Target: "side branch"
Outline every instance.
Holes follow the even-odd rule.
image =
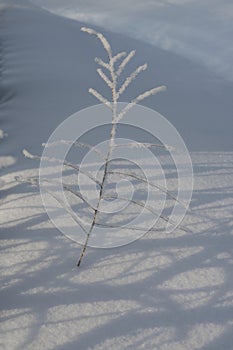
[[[117,117],[116,122],[119,122],[128,111],[132,108],[139,102],[150,96],[162,91],[166,90],[166,86],[160,86],[147,91],[141,94],[130,102],[121,112]]]
[[[98,67],[97,72],[102,79],[110,88],[111,90],[113,86],[113,83],[106,75],[102,70],[103,69],[99,68]]]
[[[95,89],[91,88],[89,89],[89,93],[90,93],[102,103],[108,107],[108,108],[112,109],[112,104],[98,92]]]
[[[109,59],[113,58],[112,57],[112,50],[110,44],[107,39],[106,39],[102,33],[97,32],[94,30],[90,28],[84,27],[82,27],[81,30],[82,31],[92,35],[95,35],[101,42],[108,55]]]
[[[26,158],[38,160],[44,160],[53,163],[57,163],[71,168],[78,171],[86,176],[94,182],[100,186],[101,186],[101,183],[90,174],[86,171],[83,171],[79,166],[69,162],[52,157],[42,157],[35,155],[33,155],[26,150],[24,148],[23,153],[23,154]]]
[[[107,68],[105,69],[110,70],[110,68],[109,64],[105,62],[100,58],[96,57],[95,60],[96,64],[97,63],[104,68]]]
[[[48,143],[42,143],[42,146],[47,148],[50,147],[58,146],[62,144],[67,145],[72,145],[76,147],[82,148],[86,148],[94,152],[99,155],[102,159],[105,159],[105,157],[103,153],[97,149],[96,150],[95,146],[89,144],[76,141],[64,140],[58,140],[60,141],[56,141]]]
[[[132,59],[136,52],[135,50],[132,50],[126,57],[119,66],[117,71],[116,72],[116,76],[120,76],[126,66],[130,61]]]
[[[117,98],[119,98],[119,96],[123,93],[133,80],[135,80],[139,73],[146,70],[147,68],[147,64],[145,64],[140,66],[130,75],[130,76],[126,78],[126,79],[120,88],[117,94]]]
[[[158,213],[152,208],[149,206],[145,206],[144,203],[139,202],[132,199],[125,198],[118,195],[106,195],[102,198],[105,199],[120,199],[120,200],[128,202],[136,205],[141,207],[155,215],[156,215],[161,219],[164,221],[173,225],[176,225],[176,223],[168,217],[162,215]],[[180,225],[179,228],[184,231],[187,232],[189,232],[190,231],[186,228]]]
[[[171,192],[161,186],[152,183],[146,179],[144,179],[136,174],[127,172],[114,170],[115,171],[108,171],[107,174],[111,174],[112,175],[117,174],[127,176],[151,186],[152,187],[153,187],[165,194],[172,199],[181,205],[187,210],[188,210],[187,206],[182,202],[175,197]]]
[[[88,232],[86,228],[85,229],[86,222],[87,221],[82,219],[76,214],[66,205],[64,201],[60,199],[57,195],[53,194],[55,193],[44,188],[45,192],[46,192],[60,204],[65,210],[74,220],[82,229],[87,235]],[[39,181],[36,179],[28,178],[24,179],[16,175],[15,180],[18,182],[31,184],[31,185],[39,187]]]

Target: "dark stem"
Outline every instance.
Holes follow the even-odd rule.
[[[102,198],[104,185],[105,183],[108,170],[108,165],[110,156],[111,156],[113,144],[114,143],[116,124],[115,122],[116,118],[116,107],[117,102],[116,93],[116,84],[117,86],[116,76],[114,70],[114,66],[111,66],[111,70],[112,86],[112,103],[113,101],[112,108],[112,125],[110,133],[109,147],[105,162],[104,172],[101,184],[100,185],[100,189],[98,201],[94,214],[93,220],[90,229],[88,233],[80,256],[77,265],[78,268],[80,266],[86,250],[90,236],[95,225],[99,210],[100,203]],[[110,62],[113,56],[110,56]]]
[[[89,231],[87,235],[86,240],[83,247],[81,254],[78,261],[77,266],[78,267],[80,266],[83,258],[85,254],[90,236],[95,225],[99,210],[100,203],[103,195],[103,191],[105,180],[106,182],[106,177],[108,172],[108,168],[109,158],[111,154],[111,149],[109,149],[106,159],[105,163],[104,172],[101,184],[100,185],[100,189],[98,202],[95,210],[93,220]]]

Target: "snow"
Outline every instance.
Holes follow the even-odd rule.
[[[202,63],[209,69],[232,81],[233,80],[232,51],[233,21],[233,4],[228,0],[204,0],[200,1],[188,0],[144,0],[143,2],[139,0],[121,0],[115,1],[101,0],[97,1],[93,0],[32,0],[32,2],[54,13],[71,18],[102,26],[107,29],[130,35],[132,37],[137,38],[164,49]]]
[[[89,248],[80,269],[75,266],[82,247],[61,234],[49,220],[43,207],[38,189],[15,181],[16,176],[30,177],[38,173],[38,163],[23,157],[22,152],[25,148],[34,154],[42,154],[41,144],[46,141],[56,126],[73,112],[97,103],[88,93],[88,87],[98,88],[107,95],[107,91],[95,72],[94,56],[103,57],[102,49],[96,41],[80,31],[82,23],[50,13],[25,1],[2,2],[1,60],[1,84],[4,88],[0,106],[0,129],[8,135],[0,140],[0,161],[1,181],[0,185],[1,275],[1,348],[5,350],[30,350],[53,349],[59,350],[88,349],[103,350],[111,348],[115,350],[134,349],[158,350],[231,349],[233,341],[233,280],[232,276],[233,260],[233,172],[232,103],[233,83],[187,58],[123,35],[102,30],[110,40],[115,51],[136,49],[135,66],[147,62],[149,67],[139,84],[132,85],[125,98],[133,96],[148,88],[165,84],[169,90],[147,100],[145,104],[166,116],[177,128],[190,150],[194,168],[194,189],[191,207],[183,223],[190,232],[180,230],[167,234],[162,231],[150,232],[138,241],[120,248],[108,249],[97,249]]]

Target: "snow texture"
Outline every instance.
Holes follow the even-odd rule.
[[[147,350],[207,350],[232,349],[233,339],[233,175],[233,140],[232,136],[233,84],[191,60],[123,35],[102,31],[107,36],[116,52],[136,49],[135,66],[148,62],[149,68],[139,86],[135,83],[126,93],[126,99],[156,85],[166,85],[169,90],[147,100],[145,104],[163,114],[176,126],[190,149],[194,168],[194,190],[191,208],[182,224],[191,229],[189,233],[178,230],[170,234],[158,231],[149,233],[134,243],[120,248],[108,249],[89,249],[81,268],[77,270],[75,263],[82,247],[63,236],[50,222],[42,205],[38,189],[15,181],[16,176],[30,177],[36,175],[38,171],[36,162],[24,158],[21,151],[25,148],[36,154],[42,154],[42,146],[56,126],[72,113],[96,103],[87,90],[92,86],[107,94],[108,90],[96,74],[94,56],[102,57],[102,50],[99,44],[80,31],[83,23],[52,14],[25,1],[1,2],[0,68],[1,88],[0,127],[8,136],[0,140],[0,160],[1,182],[0,186],[1,290],[1,329],[0,344],[2,350],[86,350],[124,349]]]

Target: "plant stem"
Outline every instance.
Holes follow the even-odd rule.
[[[81,254],[78,261],[77,266],[78,267],[80,266],[83,258],[85,254],[90,236],[95,225],[97,217],[99,210],[99,208],[103,193],[103,189],[106,178],[108,167],[109,158],[111,153],[111,149],[109,148],[105,163],[104,172],[102,180],[100,187],[99,197],[98,201],[94,214],[93,220],[89,231],[87,235],[86,240],[83,247]]]
[[[114,144],[116,130],[116,126],[117,106],[117,95],[116,91],[117,83],[116,75],[114,71],[114,65],[111,65],[111,69],[112,87],[112,125],[110,133],[109,147],[107,155],[105,161],[104,171],[102,181],[100,185],[100,189],[98,201],[94,214],[93,220],[90,229],[88,233],[82,250],[77,264],[77,267],[79,267],[85,254],[90,237],[91,234],[95,225],[99,210],[101,199],[102,201],[103,190],[106,179],[106,178],[108,171],[108,167],[109,161],[112,151]],[[110,63],[111,61],[111,57],[110,57]]]

